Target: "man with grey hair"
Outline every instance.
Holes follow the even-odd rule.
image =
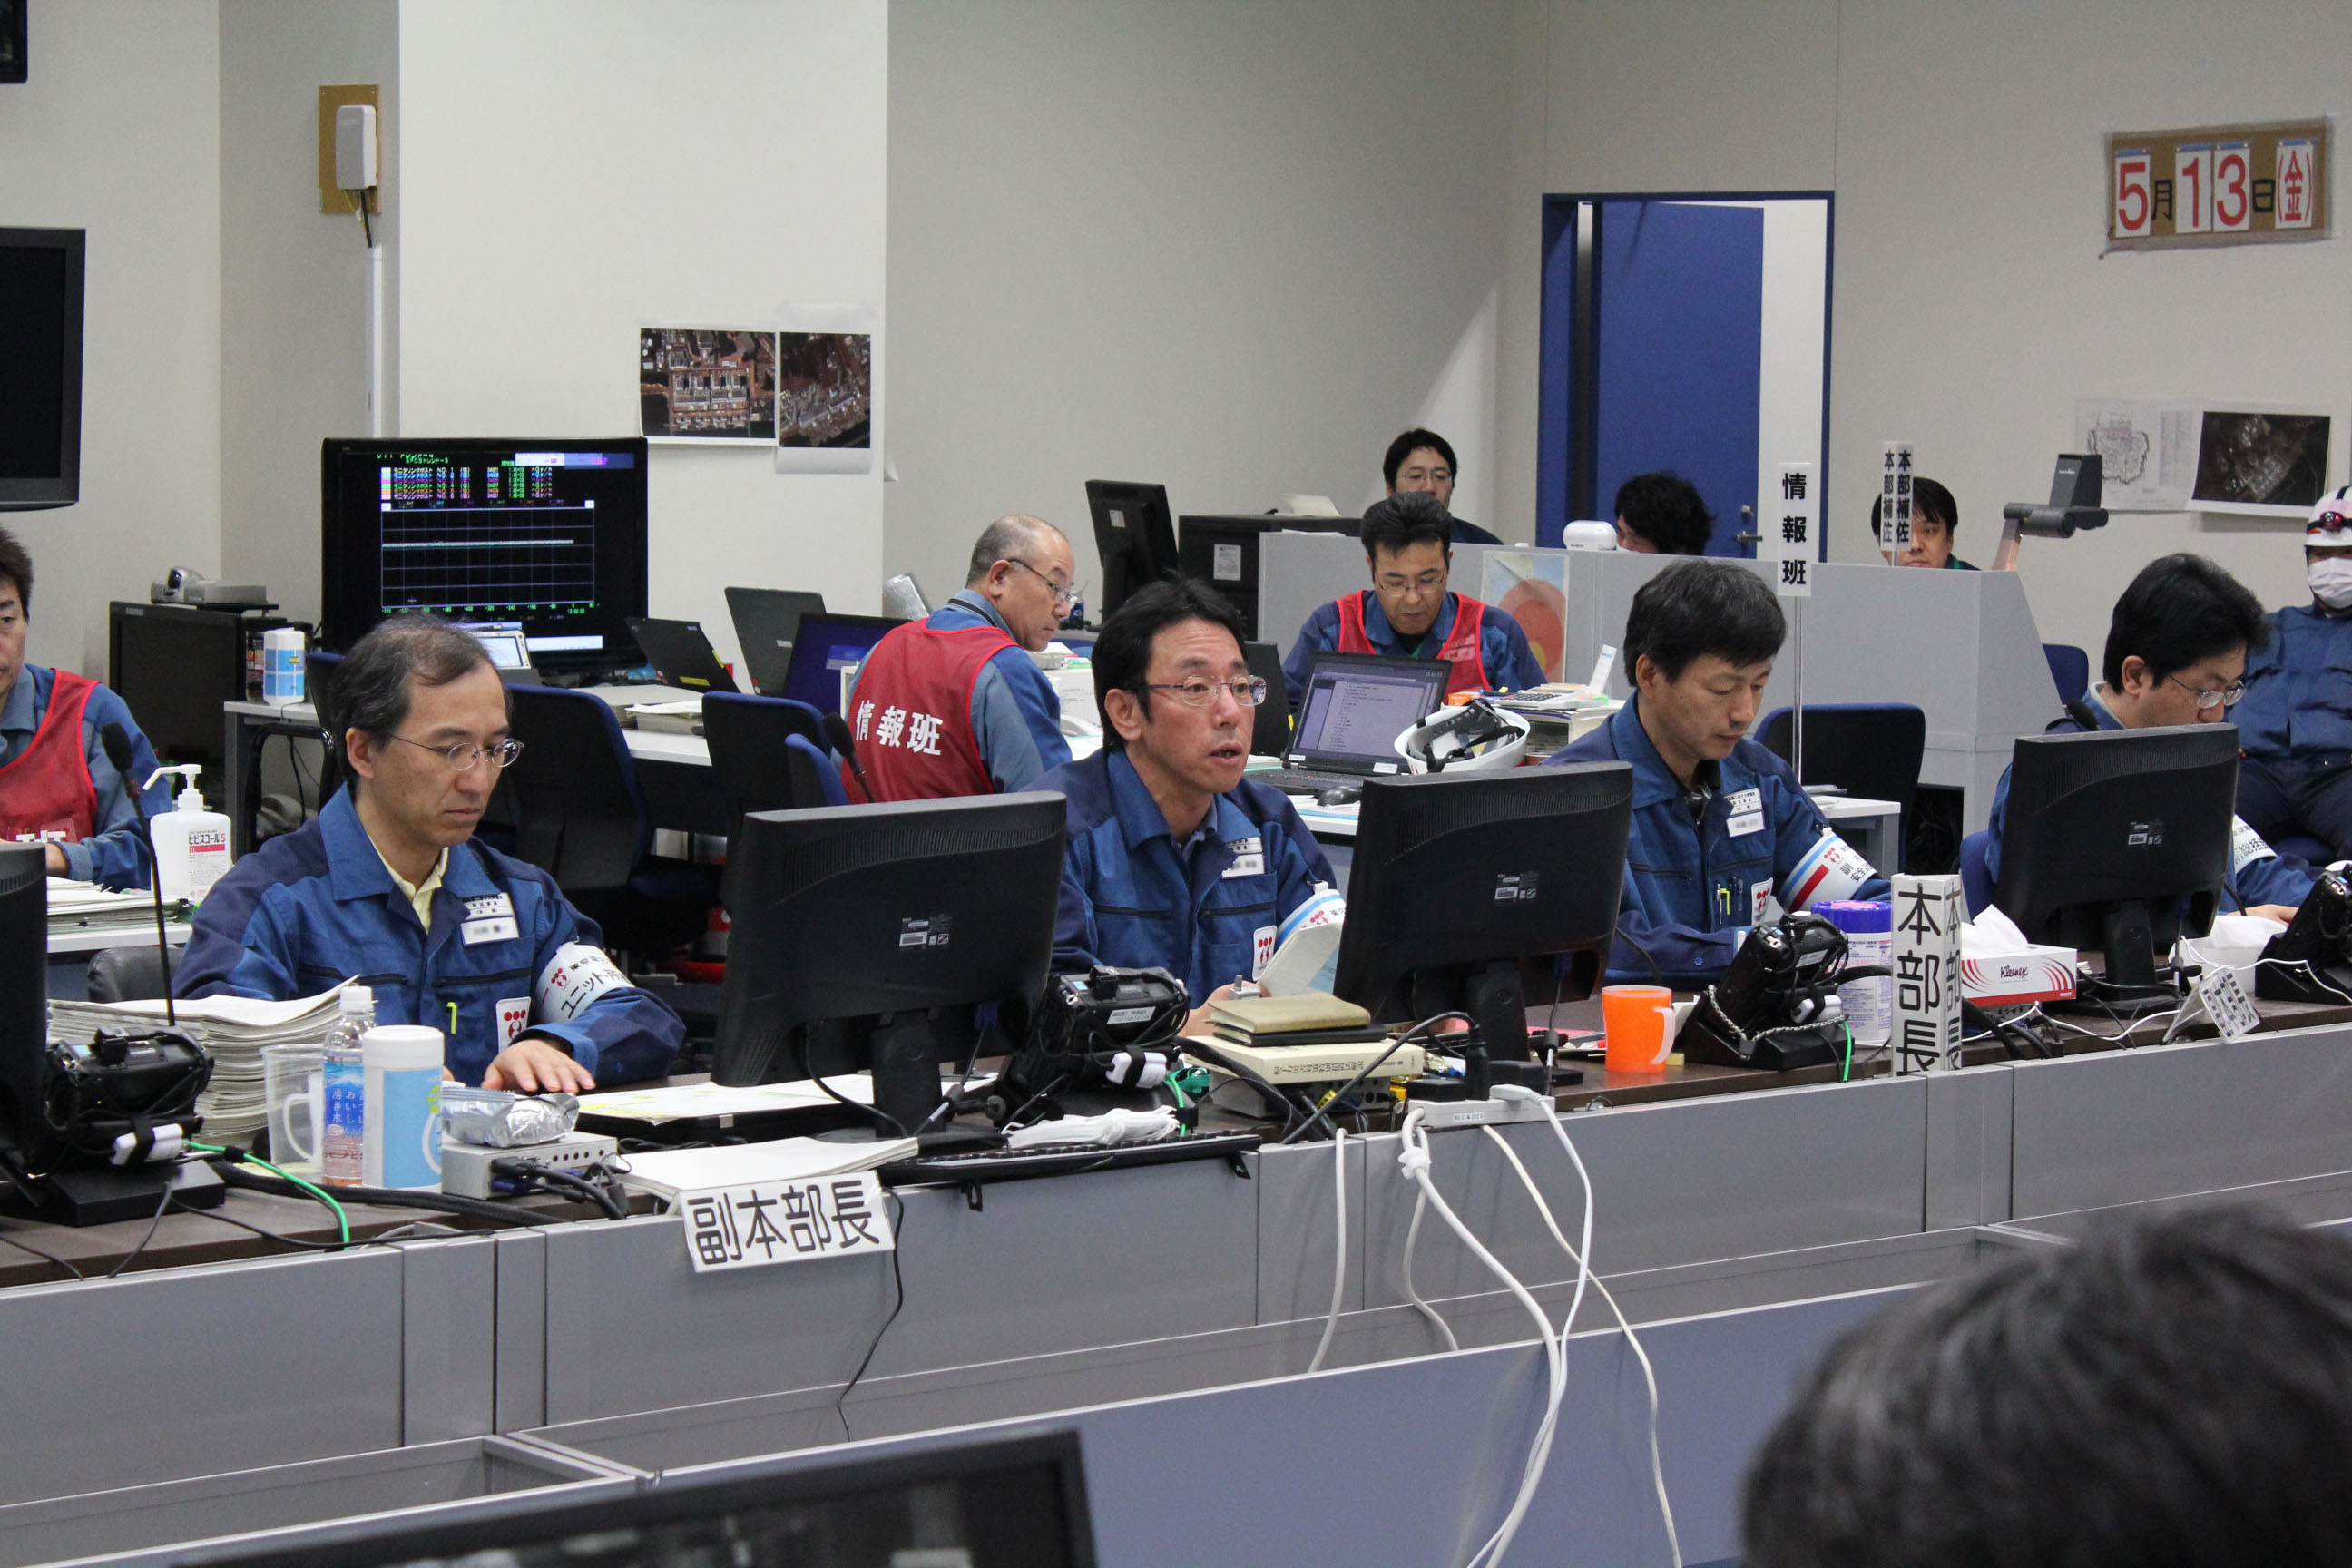
[[[464,1082],[493,1089],[571,1091],[666,1073],[684,1035],[677,1015],[625,978],[601,950],[599,928],[573,909],[548,873],[473,841],[498,775],[521,748],[509,735],[506,691],[479,641],[432,616],[403,616],[384,622],[354,645],[330,681],[322,718],[351,777],[311,824],[267,843],[224,875],[202,904],[173,987],[181,997],[227,994],[276,1001],[317,994],[350,979],[373,987],[377,1023],[429,1025],[445,1032],[445,1068]]]
[[[859,671],[847,707],[863,779],[845,769],[845,787],[853,802],[926,799],[1025,790],[1045,772],[1071,761],[1055,691],[1030,654],[1044,650],[1078,595],[1070,542],[1058,529],[1034,515],[1012,514],[991,522],[974,545],[964,588],[926,619],[896,626],[876,645]]]

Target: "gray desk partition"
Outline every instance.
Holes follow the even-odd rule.
[[[1925,711],[1927,732],[1921,782],[1965,791],[1965,826],[1971,832],[1985,826],[1993,789],[2018,736],[2039,733],[2060,710],[2021,580],[2011,573],[1937,572],[1829,563],[1817,571],[1814,596],[1795,602],[1790,635],[1766,693],[1765,709],[1795,704],[1801,664],[1806,703],[1895,702],[1916,705]],[[1368,585],[1361,546],[1344,537],[1280,531],[1264,536],[1260,576],[1261,626],[1286,652],[1307,616],[1322,603]],[[1615,552],[1545,551],[1569,563],[1564,674],[1579,681],[1591,672],[1601,645],[1620,645],[1633,593],[1672,559]],[[1452,585],[1476,595],[1490,546],[1455,547]],[[1610,684],[1617,696],[1630,689],[1622,665]]]

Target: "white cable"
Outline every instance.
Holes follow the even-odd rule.
[[[1347,1249],[1346,1167],[1344,1158],[1345,1130],[1334,1123],[1333,1130],[1335,1205],[1337,1239],[1331,1301],[1323,1333],[1307,1371],[1310,1374],[1319,1370],[1332,1340],[1343,1301]]]
[[[1538,1443],[1546,1447],[1566,1385],[1563,1351],[1548,1317],[1528,1289],[1483,1245],[1438,1193],[1429,1174],[1432,1163],[1423,1112],[1417,1108],[1408,1114],[1402,1131],[1400,1168],[1418,1185],[1436,1212],[1474,1256],[1502,1282],[1536,1321],[1547,1361],[1548,1383],[1546,1414],[1538,1434]],[[1466,1563],[1464,1568],[1477,1568],[1482,1562],[1489,1568],[1499,1563],[1524,1508],[1524,1494],[1502,1526]],[[1538,1456],[1531,1448],[1530,1462]]]
[[[1426,1194],[1417,1191],[1415,1204],[1406,1239],[1402,1267],[1402,1279],[1405,1290],[1412,1306],[1444,1338],[1448,1351],[1458,1352],[1461,1345],[1444,1318],[1420,1295],[1413,1279],[1412,1267],[1418,1230],[1427,1205]]]

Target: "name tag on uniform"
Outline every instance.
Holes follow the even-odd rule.
[[[1235,858],[1232,865],[1223,871],[1223,876],[1227,879],[1263,875],[1265,869],[1261,836],[1252,836],[1244,839],[1227,842],[1226,847]]]
[[[1728,816],[1727,833],[1734,837],[1760,832],[1765,826],[1760,792],[1757,787],[1737,791],[1726,798]]]
[[[516,939],[520,934],[510,896],[503,892],[493,895],[465,900],[467,915],[460,927],[461,942],[468,946],[489,941]]]

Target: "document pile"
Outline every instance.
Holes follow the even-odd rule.
[[[47,878],[47,926],[51,935],[78,930],[103,930],[147,927],[152,934],[155,902],[147,889],[118,892],[63,878]],[[186,920],[188,912],[185,900],[166,900],[163,908],[167,921]]]
[[[1366,1009],[1326,993],[1304,992],[1290,995],[1228,999],[1210,1004],[1215,1044],[1222,1053],[1275,1085],[1348,1080],[1377,1061],[1376,1077],[1417,1077],[1426,1067],[1426,1052],[1417,1045],[1389,1050],[1384,1031],[1374,1026]]]
[[[620,1177],[625,1185],[649,1193],[673,1205],[685,1194],[757,1184],[798,1182],[858,1173],[914,1156],[919,1147],[915,1138],[841,1141],[799,1137],[740,1144],[633,1153],[627,1156],[628,1169]]]
[[[265,1121],[264,1079],[258,1052],[265,1045],[320,1043],[337,1016],[339,986],[318,996],[275,1002],[222,995],[177,1003],[177,1028],[205,1050],[215,1063],[209,1087],[197,1102],[206,1140],[248,1142]],[[88,1040],[101,1029],[110,1033],[143,1032],[166,1026],[165,1004],[160,1000],[113,1003],[55,1000],[49,1004],[50,1034],[59,1039]]]
[[[1496,707],[1520,716],[1530,723],[1527,754],[1538,758],[1568,743],[1597,727],[1623,705],[1602,691],[1574,684],[1554,683],[1488,699]]]

